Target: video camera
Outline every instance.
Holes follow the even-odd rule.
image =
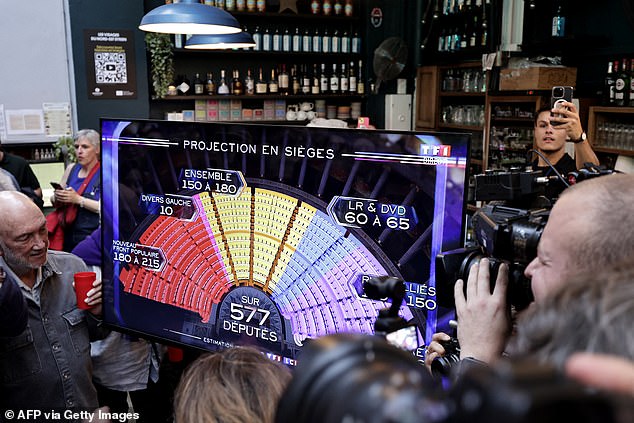
[[[475,246],[440,253],[436,258],[436,277],[437,299],[439,304],[446,307],[452,307],[454,303],[453,286],[457,279],[467,280],[470,267],[484,257],[489,257],[491,276],[491,289],[493,289],[500,263],[504,262],[509,265],[509,286],[508,295],[509,303],[517,309],[524,309],[533,299],[530,282],[524,275],[525,268],[536,256],[538,243],[549,216],[554,199],[544,197],[545,187],[556,179],[558,184],[566,182],[566,186],[591,178],[614,173],[602,167],[586,163],[582,169],[568,174],[566,180],[560,175],[553,177],[545,177],[542,172],[533,170],[491,171],[475,176],[475,200],[480,201],[493,201],[477,211],[472,217],[472,224],[476,242]]]

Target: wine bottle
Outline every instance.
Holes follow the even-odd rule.
[[[268,85],[267,84],[263,77],[263,71],[261,66],[259,69],[259,75],[255,85],[256,94],[266,94]]]
[[[349,76],[347,72],[346,71],[346,65],[344,62],[341,66],[341,68],[339,84],[340,91],[343,93],[347,93],[349,90]]]
[[[615,101],[615,74],[612,60],[608,64],[608,68],[607,73],[604,80],[604,90],[603,101],[604,105],[613,105]],[[632,99],[632,97],[629,98]]]
[[[279,85],[277,77],[275,68],[271,68],[271,79],[269,80],[268,87],[268,92],[272,94],[277,94],[279,91]]]
[[[312,51],[316,53],[321,53],[322,51],[322,38],[321,36],[318,28],[316,28],[312,38]]]
[[[361,95],[365,94],[365,82],[363,79],[362,75],[363,69],[363,65],[362,60],[359,60],[359,64],[357,70],[357,93]]]
[[[298,27],[296,27],[294,33],[292,37],[292,51],[295,52],[301,52],[302,50],[302,38]]]
[[[318,74],[317,68],[317,64],[313,64],[312,81],[311,90],[309,91],[313,94],[320,94],[320,80]]]
[[[630,83],[629,76],[628,63],[627,59],[623,59],[621,65],[620,70],[617,74],[615,82],[615,106],[624,106],[628,104],[628,98]]]
[[[311,81],[307,66],[306,65],[302,65],[302,69],[301,88],[301,92],[304,94],[309,94],[311,90]]]
[[[320,92],[323,93],[328,93],[329,84],[329,80],[326,74],[326,68],[324,63],[321,64],[320,79]]]
[[[221,70],[220,82],[216,92],[220,95],[225,95],[230,94],[230,89],[226,82],[226,78],[225,71],[226,70],[222,69]]]
[[[244,93],[244,89],[242,80],[240,78],[239,70],[234,68],[233,73],[233,77],[231,85],[231,90],[232,94],[237,95],[241,95]]]
[[[215,95],[216,93],[216,86],[215,82],[213,78],[213,73],[208,71],[207,76],[206,85],[205,89],[207,95]]]
[[[275,51],[281,51],[282,49],[282,38],[280,33],[279,28],[275,28],[272,39],[272,50]]]
[[[286,27],[282,36],[282,51],[287,52],[293,51],[292,50],[292,44],[290,32],[288,28],[289,27]]]
[[[266,28],[262,36],[262,50],[265,51],[271,51],[272,49],[272,42],[271,35],[269,29],[270,28]]]
[[[286,65],[282,63],[280,72],[278,75],[278,90],[281,94],[288,95],[289,91],[289,84],[290,80],[288,72],[286,70]]]
[[[249,67],[247,70],[247,75],[244,82],[245,89],[245,93],[248,95],[253,95],[255,92],[255,82],[252,76],[251,70]]]
[[[306,28],[303,35],[302,40],[302,51],[307,52],[311,52],[312,50],[312,39],[309,33],[309,32],[308,28]]]
[[[357,78],[354,67],[354,62],[352,61],[350,62],[349,75],[349,92],[353,94],[357,94]]]
[[[203,95],[204,93],[204,84],[201,78],[199,73],[195,73],[194,84],[194,94],[197,95]]]
[[[293,65],[291,69],[291,83],[290,81],[292,95],[296,95],[299,94],[301,90],[301,82],[297,74],[297,66]]]
[[[551,33],[552,37],[565,37],[565,29],[566,17],[564,16],[563,7],[560,1],[556,5],[555,12],[552,19],[552,26]]]
[[[322,38],[322,49],[323,53],[330,53],[331,49],[331,38],[329,34],[328,29],[324,29],[324,34]]]
[[[630,107],[634,107],[634,59],[630,59],[630,70],[629,74],[630,82],[629,94],[628,105]]]
[[[254,50],[258,51],[263,50],[262,41],[262,34],[260,31],[260,27],[256,26],[253,33],[253,39],[255,44],[254,49]]]
[[[334,94],[337,94],[339,91],[339,76],[337,72],[337,65],[333,63],[332,68],[332,72],[329,79],[329,91]]]

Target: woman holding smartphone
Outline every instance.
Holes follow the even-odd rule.
[[[69,252],[82,240],[92,233],[99,225],[100,198],[99,189],[100,178],[98,172],[99,168],[100,136],[98,132],[92,129],[83,129],[76,134],[74,144],[77,155],[77,162],[67,168],[62,178],[61,184],[65,189],[55,189],[52,202],[55,207],[70,206],[74,205],[78,208],[75,220],[64,229],[64,245],[63,250]]]

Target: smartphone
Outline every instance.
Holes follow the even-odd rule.
[[[551,93],[551,109],[557,109],[564,106],[561,104],[564,102],[572,102],[574,88],[570,86],[553,86]],[[556,117],[561,117],[561,115],[551,112],[551,116]],[[550,122],[554,126],[560,125],[562,123],[556,122]]]
[[[55,190],[63,190],[64,188],[61,184],[57,182],[51,181],[50,184]]]

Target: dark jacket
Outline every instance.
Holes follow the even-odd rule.
[[[98,406],[96,392],[91,380],[92,372],[90,353],[89,326],[96,335],[98,321],[88,312],[77,308],[75,295],[72,284],[73,273],[86,270],[85,264],[76,256],[63,252],[49,251],[47,261],[42,268],[42,288],[39,305],[27,297],[28,323],[26,329],[17,336],[0,338],[0,409],[77,409],[81,408],[94,410]],[[14,274],[2,263],[7,274]]]
[[[27,308],[26,301],[18,286],[8,274],[0,290],[0,343],[3,337],[18,335],[25,330],[27,323]]]

